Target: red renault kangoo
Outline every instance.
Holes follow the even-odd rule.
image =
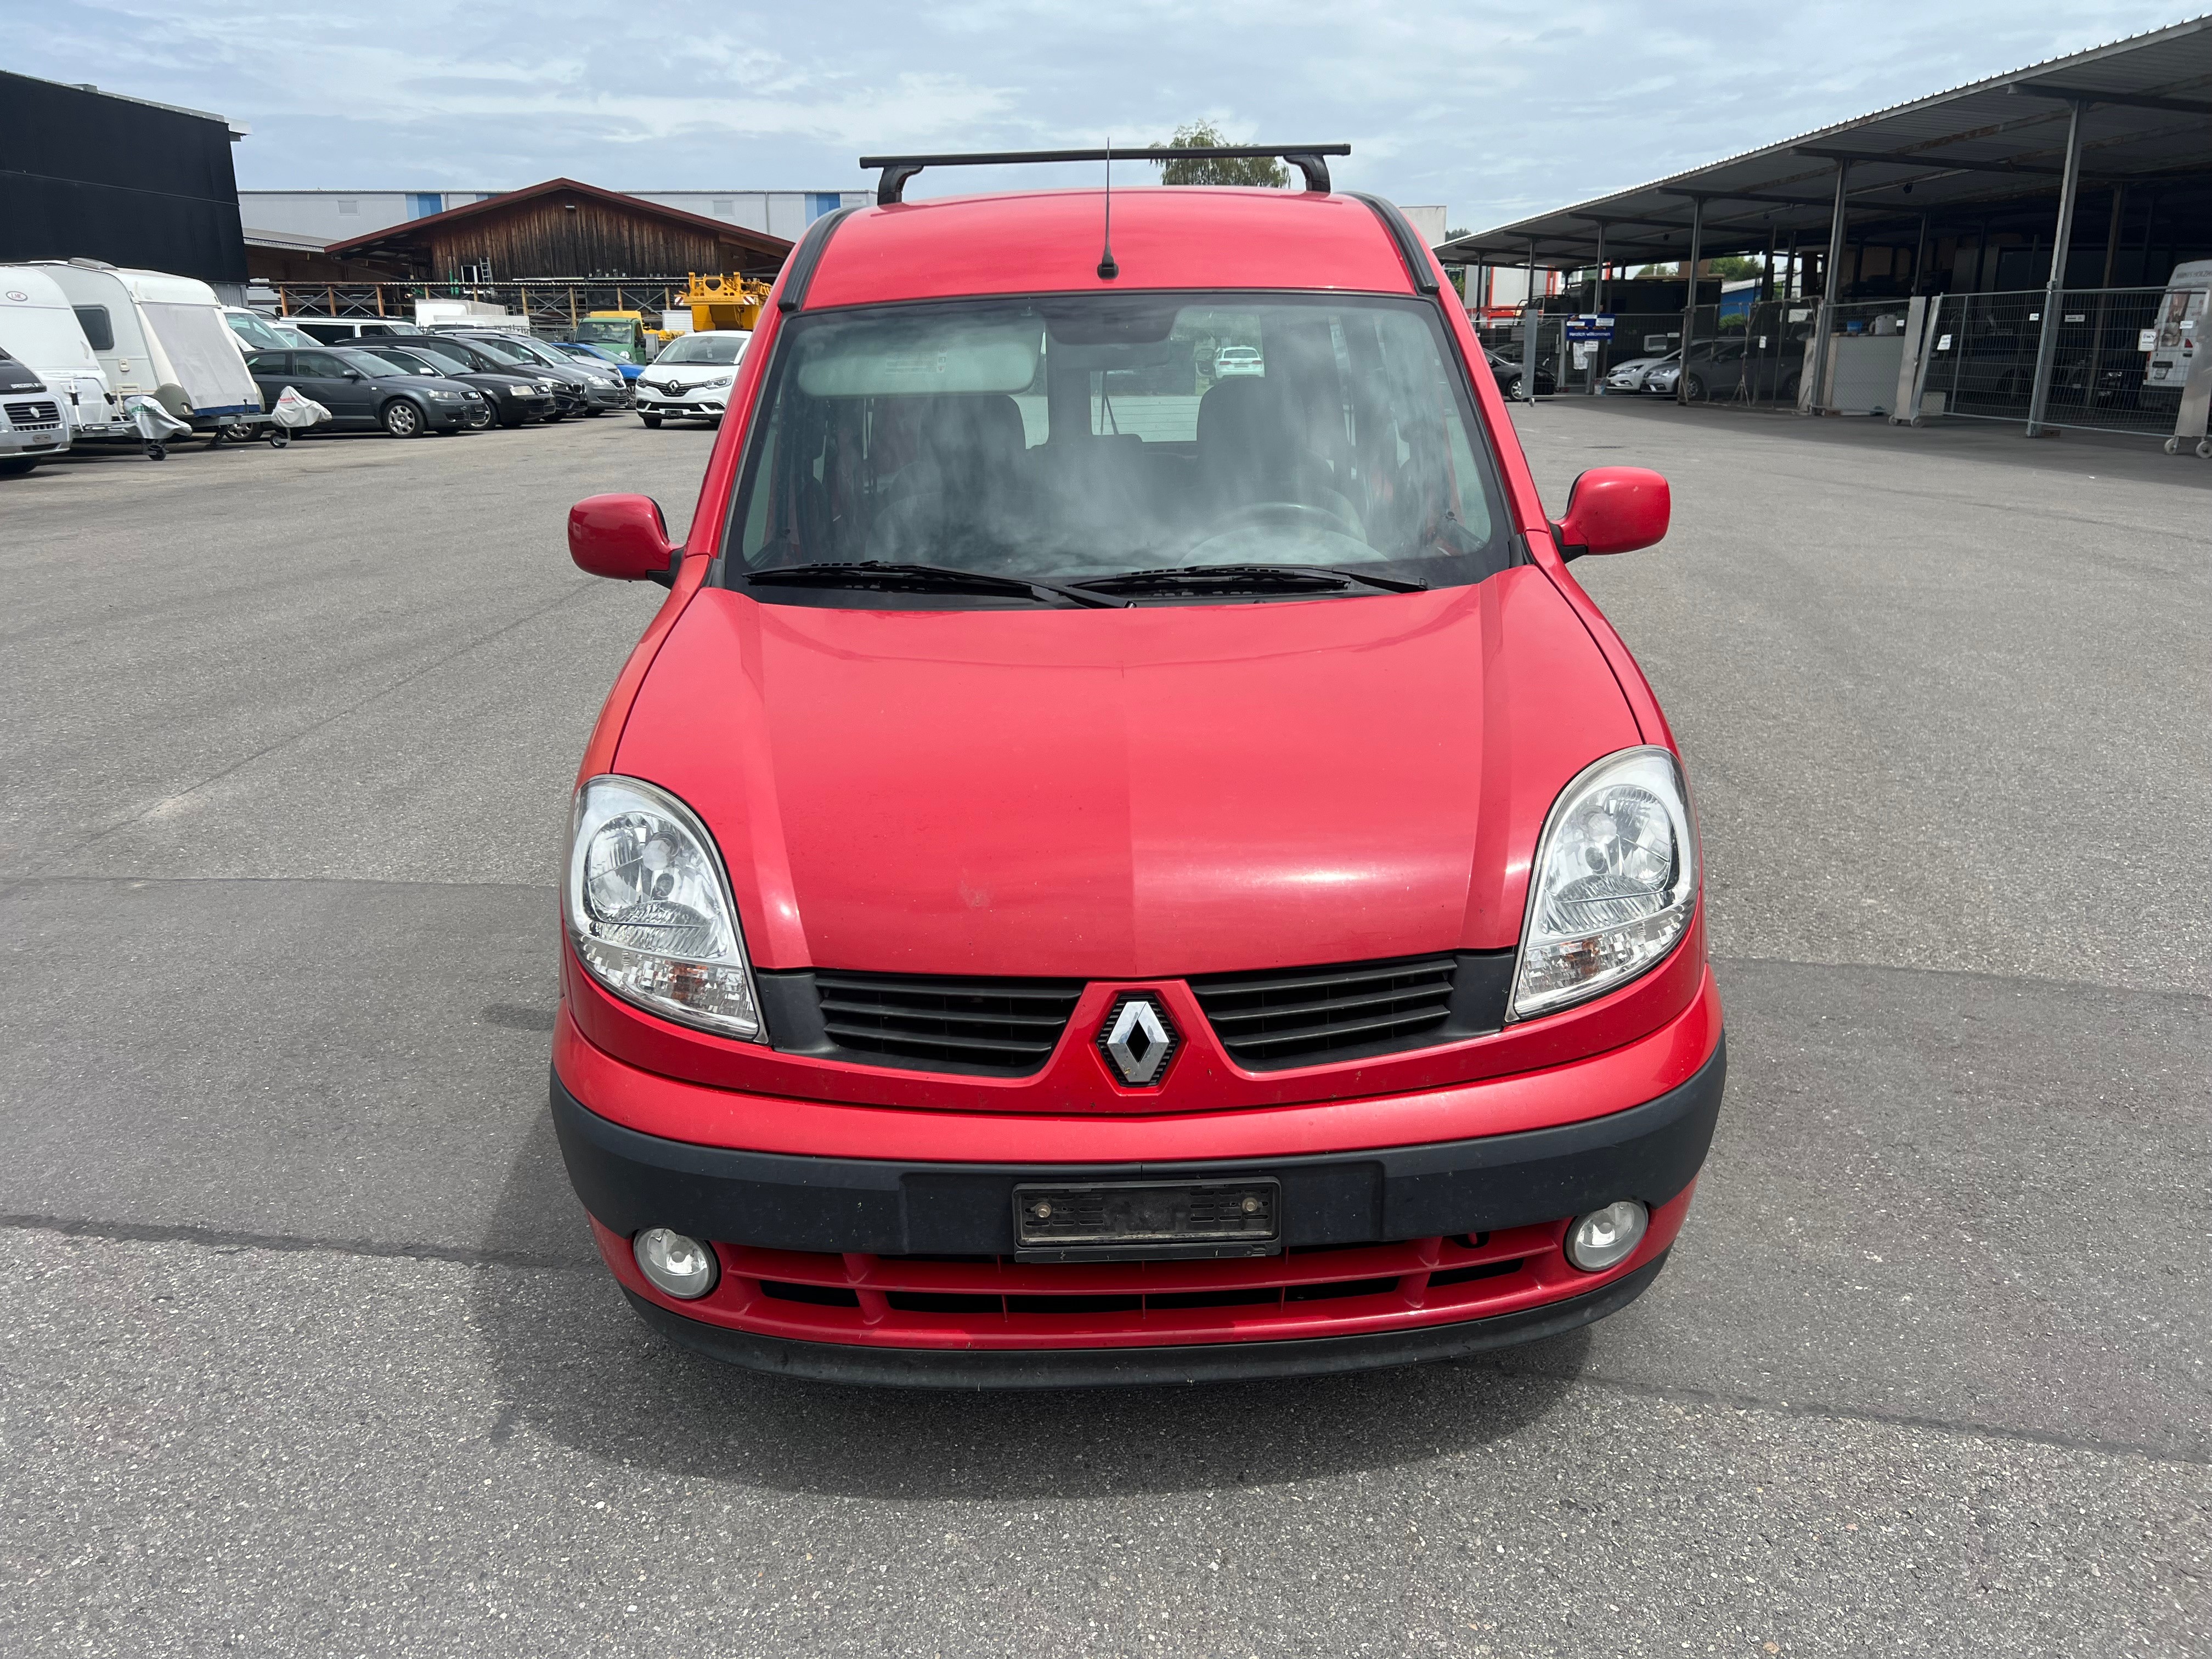
[[[744,1364],[824,1379],[967,1387],[1158,1382],[1338,1371],[1452,1356],[1565,1332],[1620,1310],[1651,1285],[1682,1224],[1723,1090],[1723,1018],[1705,946],[1697,820],[1668,727],[1634,661],[1566,567],[1658,541],[1670,511],[1664,479],[1626,467],[1586,472],[1550,520],[1461,303],[1405,219],[1385,201],[1333,191],[1319,152],[1303,150],[1308,188],[1060,191],[903,203],[915,158],[886,161],[878,205],[820,217],[792,253],[740,367],[685,543],[672,547],[650,500],[604,495],[573,509],[569,547],[586,571],[669,586],[590,738],[574,800],[550,1103],[565,1162],[608,1265],[642,1319],[675,1341]]]

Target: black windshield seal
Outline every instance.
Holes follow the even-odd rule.
[[[1434,535],[1411,556],[1376,561],[1370,580],[1358,562],[1334,556],[1284,561],[1274,568],[1307,574],[1261,579],[1242,592],[1228,579],[1162,581],[1159,592],[1134,592],[1121,584],[1152,564],[1137,558],[1112,571],[1079,568],[975,569],[975,575],[1109,596],[1117,605],[1203,605],[1273,600],[1327,601],[1469,586],[1527,560],[1521,537],[1510,520],[1497,446],[1469,380],[1469,368],[1434,298],[1402,295],[1260,289],[1158,290],[915,301],[818,308],[781,318],[752,404],[738,486],[732,493],[713,580],[764,602],[878,609],[1042,609],[1014,594],[990,594],[978,586],[894,592],[890,587],[749,580],[763,568],[920,562],[900,559],[811,559],[796,542],[780,547],[778,565],[747,564],[745,527],[769,460],[776,415],[809,331],[842,321],[921,316],[988,319],[1010,307],[1028,307],[1050,320],[1050,348],[1077,362],[1087,344],[1145,344],[1147,314],[1185,307],[1221,312],[1304,307],[1321,311],[1389,310],[1415,317],[1431,337],[1441,373],[1436,377],[1463,437],[1458,488],[1480,491],[1480,507],[1468,512],[1487,532],[1475,536],[1448,510]],[[1128,439],[1119,427],[1110,374],[1101,380],[1098,441]],[[926,561],[964,568],[992,560],[941,556]],[[1244,362],[1254,348],[1232,354]],[[1190,549],[1165,549],[1169,559]],[[1334,568],[1338,577],[1311,575]]]

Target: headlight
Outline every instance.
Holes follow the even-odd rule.
[[[724,375],[719,377],[712,378],[695,383],[695,389],[705,390],[728,387],[732,382],[733,375]]]
[[[535,389],[541,392],[551,393],[555,389],[553,383],[542,380],[535,384]]]
[[[586,781],[576,798],[564,897],[564,919],[578,957],[600,984],[629,1002],[678,1022],[746,1039],[759,1036],[760,1023],[734,906],[712,838],[689,809],[663,791],[633,779],[604,775]]]
[[[1686,932],[1698,890],[1695,838],[1683,784],[1674,756],[1662,748],[1625,750],[1588,768],[1566,787],[1551,810],[1538,846],[1509,1018],[1522,1019],[1588,999],[1637,976],[1662,959]]]
[[[444,401],[459,401],[464,394],[458,392],[436,388],[432,388],[429,394],[435,399]]]

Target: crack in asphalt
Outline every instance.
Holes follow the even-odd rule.
[[[2212,1445],[2186,1443],[2166,1446],[2082,1436],[1979,1421],[1817,1401],[1791,1401],[1753,1394],[1637,1380],[1588,1370],[1497,1365],[1497,1374],[1511,1379],[1560,1382],[1597,1387],[1629,1396],[1723,1410],[1760,1411],[1786,1417],[1917,1430],[2113,1457],[2135,1456],[2156,1463],[2190,1468],[2212,1467]],[[23,1214],[0,1214],[0,1231],[40,1231],[116,1243],[180,1243],[224,1249],[254,1249],[291,1253],[327,1253],[360,1257],[448,1262],[465,1266],[574,1273],[591,1272],[599,1265],[520,1251],[251,1232],[186,1224],[132,1224]]]
[[[360,1257],[441,1261],[473,1267],[505,1267],[536,1270],[584,1272],[597,1263],[530,1252],[483,1248],[268,1233],[181,1224],[146,1224],[21,1213],[0,1213],[0,1231],[46,1231],[64,1236],[124,1243],[183,1243],[221,1249],[254,1249],[291,1253],[324,1253]]]

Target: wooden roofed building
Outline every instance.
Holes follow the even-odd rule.
[[[325,256],[350,262],[373,262],[405,280],[472,285],[546,279],[585,282],[661,279],[680,282],[691,272],[774,276],[793,244],[781,238],[564,178],[558,178],[327,245]]]

